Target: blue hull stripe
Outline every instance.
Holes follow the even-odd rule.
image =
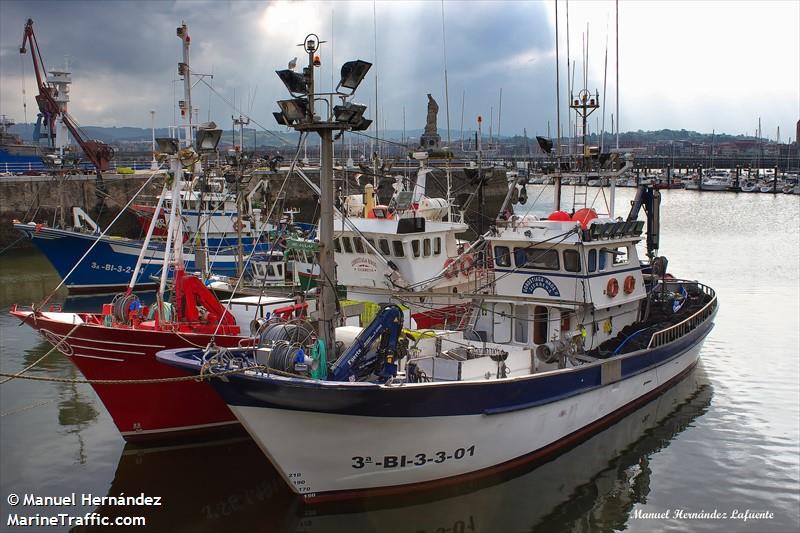
[[[275,379],[270,377],[238,375],[228,376],[228,381],[212,379],[211,383],[229,405],[238,406],[272,408],[360,416],[391,417],[420,417],[473,415],[477,414],[490,415],[531,408],[581,394],[602,387],[600,364],[547,375],[537,375],[509,381],[475,381],[440,383],[432,386],[386,387],[365,384],[356,386],[291,379]],[[713,326],[713,317],[680,340],[652,350],[633,353],[621,359],[621,380],[626,379],[670,361],[700,343]],[[173,363],[195,372],[199,371],[199,364],[188,357],[192,350],[177,350],[166,357]]]

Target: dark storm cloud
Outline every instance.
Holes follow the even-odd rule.
[[[271,34],[263,28],[271,2],[139,1],[37,1],[19,2],[0,0],[0,70],[4,79],[20,76],[18,48],[26,18],[33,18],[40,47],[50,68],[61,64],[65,55],[69,56],[75,82],[71,111],[86,122],[149,125],[148,109],[155,108],[161,124],[174,115],[171,83],[181,49],[174,30],[183,19],[189,24],[192,41],[192,65],[196,72],[214,72],[213,87],[230,101],[236,88],[238,102],[250,90],[255,97],[251,113],[260,123],[273,128],[270,112],[285,92],[272,73],[299,52],[294,45],[309,31],[316,31],[323,38],[331,38],[330,13],[333,17],[334,63],[357,57],[372,61],[374,52],[372,2],[311,4],[316,27],[307,28],[300,19],[289,19],[288,26],[296,26],[296,39]],[[457,128],[462,90],[466,90],[465,129],[469,129],[478,112],[488,116],[490,106],[494,106],[497,120],[499,88],[503,87],[503,131],[510,133],[535,124],[545,124],[550,115],[553,101],[552,32],[543,4],[516,2],[445,2],[451,124]],[[440,125],[445,123],[441,6],[440,2],[376,3],[378,35],[379,106],[389,128],[400,129],[402,109],[406,105],[408,129],[423,126],[427,93],[431,91],[440,103]],[[199,83],[193,97],[204,119],[210,103],[212,119],[228,122],[232,109]],[[371,72],[358,94],[360,102],[375,98]],[[9,83],[5,83],[3,108],[20,107]],[[330,80],[331,66],[324,57],[322,74]],[[282,28],[293,35],[295,28]],[[26,74],[32,80],[28,62]]]

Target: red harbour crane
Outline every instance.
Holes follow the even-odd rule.
[[[38,91],[36,102],[48,126],[48,138],[52,147],[63,148],[67,143],[66,135],[59,135],[59,128],[65,127],[80,146],[87,157],[99,172],[108,170],[110,161],[114,158],[114,149],[102,141],[87,139],[67,111],[66,104],[69,100],[68,93],[68,86],[71,82],[68,71],[51,70],[51,76],[47,78],[44,63],[33,28],[33,19],[28,19],[25,25],[20,53],[25,54],[30,49]]]

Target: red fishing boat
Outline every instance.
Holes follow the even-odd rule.
[[[107,409],[122,435],[128,441],[184,438],[238,427],[238,423],[225,404],[206,382],[175,379],[188,375],[156,362],[155,353],[168,348],[217,346],[226,347],[246,345],[249,337],[241,335],[243,325],[249,334],[249,321],[293,302],[285,298],[259,298],[256,303],[247,299],[240,305],[231,302],[226,309],[199,278],[185,274],[183,252],[183,219],[180,202],[172,202],[162,218],[162,203],[171,188],[171,198],[179,198],[183,185],[184,166],[194,169],[194,164],[187,165],[186,161],[198,161],[200,153],[213,151],[222,132],[210,123],[193,129],[189,120],[183,139],[162,139],[160,154],[169,160],[172,183],[165,183],[126,292],[117,295],[111,303],[103,305],[102,313],[71,313],[52,308],[46,312],[43,308],[24,310],[15,306],[10,313],[38,331],[59,350],[70,358],[87,379],[94,381],[116,381],[121,383],[92,383],[93,388]],[[143,306],[133,290],[158,222],[161,218],[169,221],[157,300],[150,308]],[[186,102],[190,102],[188,55],[190,41],[186,24],[178,28],[177,34],[184,44],[181,74],[184,80]],[[166,280],[170,271],[174,272],[174,284],[170,299],[165,297]],[[203,135],[216,140],[210,149],[200,141]],[[197,133],[197,153],[192,147],[192,136]]]
[[[207,346],[211,339],[219,346],[237,346],[242,337],[233,317],[197,279],[179,272],[176,277],[176,295],[182,289],[182,305],[176,305],[176,317],[171,320],[159,320],[158,313],[148,321],[148,308],[138,306],[136,298],[119,298],[116,305],[105,304],[103,314],[50,311],[44,312],[13,308],[10,313],[38,331],[72,361],[88,380],[152,380],[178,377],[185,375],[157,362],[154,353],[168,347]],[[111,416],[123,437],[129,441],[135,441],[184,437],[231,429],[239,425],[225,404],[207,383],[195,381],[177,381],[164,383],[124,384],[94,384],[93,388]],[[125,305],[135,307],[120,321],[119,312]],[[217,336],[212,335],[221,316],[222,320]]]

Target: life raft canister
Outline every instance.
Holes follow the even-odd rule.
[[[624,279],[623,289],[625,294],[630,294],[634,291],[636,283],[634,278],[631,274]]]
[[[462,259],[460,265],[460,270],[463,276],[468,276],[470,271],[473,269],[475,261],[472,254],[466,254]]]
[[[618,294],[619,288],[619,284],[616,278],[610,278],[607,285],[606,292],[607,295],[612,298]]]

